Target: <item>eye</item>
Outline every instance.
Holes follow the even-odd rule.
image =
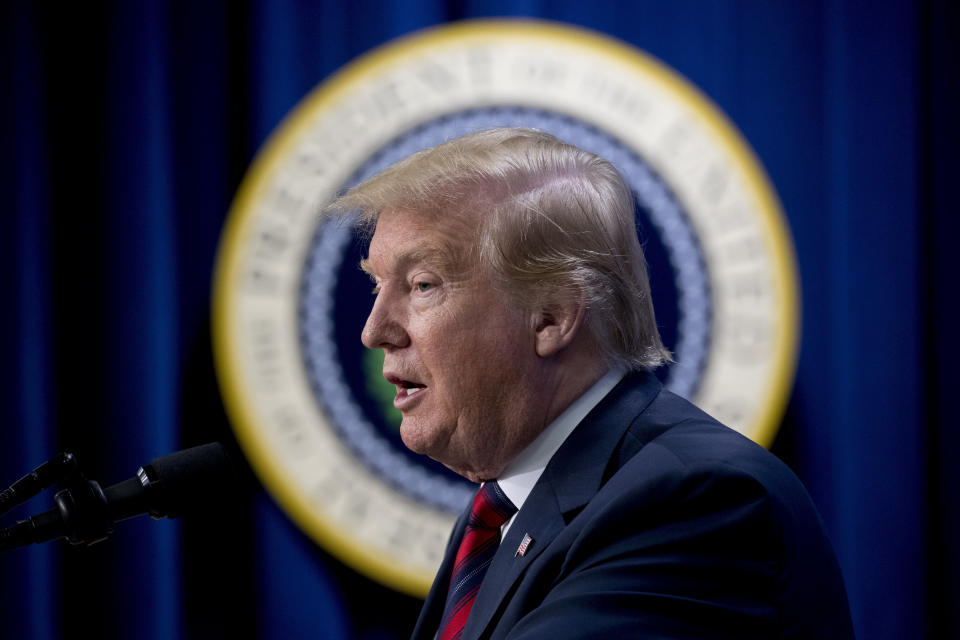
[[[433,283],[423,281],[419,281],[415,283],[416,290],[421,293],[425,293],[429,291],[434,287]]]

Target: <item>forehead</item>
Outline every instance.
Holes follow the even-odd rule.
[[[402,210],[386,210],[379,217],[368,250],[368,260],[363,261],[363,269],[378,275],[383,275],[385,271],[401,270],[415,264],[424,264],[450,271],[467,270],[471,264],[472,249],[476,242],[476,224],[463,221],[453,216],[440,216]]]

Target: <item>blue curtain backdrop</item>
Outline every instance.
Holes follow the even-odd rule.
[[[255,151],[290,108],[322,79],[359,54],[396,36],[451,20],[505,15],[539,17],[582,25],[622,39],[657,56],[694,82],[728,114],[755,148],[780,194],[796,244],[803,290],[802,347],[794,392],[774,449],[801,476],[822,511],[845,575],[858,636],[863,639],[960,638],[960,473],[952,459],[960,440],[948,403],[958,381],[952,365],[958,356],[953,256],[959,235],[955,209],[958,137],[958,9],[947,0],[770,2],[742,0],[605,1],[381,0],[59,3],[10,0],[0,7],[1,110],[0,347],[0,483],[7,484],[62,449],[74,452],[89,475],[105,483],[117,483],[153,457],[214,439],[231,440],[212,370],[209,331],[211,268],[229,203]],[[408,635],[420,603],[365,580],[317,548],[290,523],[251,478],[252,487],[205,516],[177,521],[131,520],[108,542],[85,550],[52,543],[0,556],[0,638],[74,638],[81,629],[99,638],[394,638]],[[50,508],[50,495],[32,501],[2,522]]]

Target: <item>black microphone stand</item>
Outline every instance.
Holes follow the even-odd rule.
[[[81,471],[75,457],[69,453],[61,453],[22,478],[0,494],[0,516],[54,484],[60,484],[64,487],[54,495],[55,509],[18,521],[15,525],[0,530],[0,552],[27,545],[65,537],[71,544],[88,546],[106,539],[113,531],[112,522],[109,516],[107,499],[98,482],[87,479]]]
[[[17,481],[0,493],[0,516],[4,515],[14,507],[24,502],[52,484],[67,481],[72,481],[79,472],[79,468],[74,456],[69,453],[60,453],[54,458],[44,463]]]

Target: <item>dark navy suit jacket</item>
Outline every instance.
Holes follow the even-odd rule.
[[[772,454],[663,388],[652,374],[628,375],[580,424],[553,457],[507,533],[485,577],[462,638],[562,640],[569,638],[805,638],[823,640],[853,637],[846,595],[837,562],[810,498],[795,475]],[[414,640],[433,640],[441,617],[453,559],[463,534],[465,514],[457,521],[444,559],[413,634]],[[515,554],[526,534],[533,540],[523,555]]]

